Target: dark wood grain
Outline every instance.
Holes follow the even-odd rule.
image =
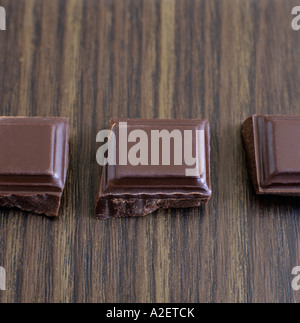
[[[286,0],[0,0],[7,13],[7,31],[0,31],[0,115],[67,116],[70,121],[70,166],[59,218],[55,220],[18,211],[0,210],[0,264],[7,270],[7,292],[0,291],[0,302],[300,302],[300,292],[293,292],[291,285],[293,266],[300,265],[299,224],[300,200],[292,198],[256,197],[248,179],[240,131],[241,122],[252,113],[300,114],[300,33],[291,29],[291,10],[300,1]],[[208,118],[211,124],[212,170],[213,196],[208,206],[196,209],[160,211],[144,218],[98,221],[92,218],[101,170],[96,161],[96,135],[99,130],[107,128],[110,117],[177,118]]]

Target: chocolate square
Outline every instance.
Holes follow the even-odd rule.
[[[0,120],[0,150],[2,153],[0,156],[0,206],[11,207],[17,207],[23,210],[50,216],[56,216],[59,208],[61,196],[64,188],[67,170],[68,160],[68,122],[66,118],[2,117]]]
[[[101,218],[133,216],[143,216],[158,209],[195,207],[207,202],[211,196],[210,177],[210,170],[209,125],[207,121],[197,120],[120,119],[111,121],[111,131],[116,139],[116,165],[104,165],[96,209],[96,217]],[[141,129],[148,146],[143,151],[148,158],[144,158],[144,165],[141,161],[135,165],[128,162],[131,151],[138,141],[135,136]],[[184,153],[187,149],[184,140],[185,131],[189,132],[191,136],[189,144],[193,157],[198,158],[197,166],[193,174],[190,170],[194,168],[184,163],[185,159]],[[154,135],[159,133],[163,136],[158,146],[152,142]],[[129,141],[120,142],[124,136],[121,128],[125,123]],[[120,149],[126,145],[127,164],[120,155]],[[164,155],[171,158],[163,159],[163,140],[169,143],[164,146],[168,153]],[[177,147],[173,135],[178,137]],[[198,156],[196,156],[196,143],[198,143]],[[157,157],[153,152],[153,148],[158,152]],[[196,141],[197,133],[199,137]]]
[[[248,158],[249,173],[254,185],[257,194],[270,194],[293,195],[300,195],[300,116],[261,116],[253,115],[244,122],[242,133]]]

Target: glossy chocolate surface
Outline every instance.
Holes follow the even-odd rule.
[[[16,207],[36,213],[44,213],[51,216],[57,215],[61,195],[64,188],[67,170],[68,160],[68,121],[64,118],[60,118],[2,117],[0,120],[0,151],[2,152],[0,156],[0,206]]]
[[[248,158],[249,173],[253,181],[257,194],[264,194],[300,195],[300,116],[261,116],[253,115],[244,122],[242,131]]]
[[[153,119],[149,120],[141,119],[120,119],[111,121],[111,131],[115,133],[117,140],[117,151],[119,146],[119,135],[120,129],[119,124],[123,122],[127,123],[128,133],[137,130],[143,130],[150,139],[152,131],[166,131],[171,134],[173,130],[180,131],[183,135],[185,130],[190,130],[193,135],[191,144],[193,155],[195,157],[196,145],[196,130],[200,130],[203,135],[198,142],[199,148],[199,167],[194,176],[186,176],[186,169],[190,167],[186,165],[176,165],[173,159],[175,146],[171,139],[170,150],[170,165],[164,165],[161,157],[158,165],[151,164],[151,146],[149,138],[148,152],[149,165],[143,165],[139,164],[134,166],[128,163],[125,165],[120,165],[120,160],[118,152],[116,165],[104,165],[96,209],[96,216],[100,218],[118,217],[125,216],[142,216],[152,212],[157,209],[177,207],[189,207],[198,206],[207,202],[211,196],[210,179],[210,159],[209,136],[209,125],[207,121],[197,120],[165,120]],[[137,142],[127,142],[127,151],[129,151]],[[159,145],[159,155],[162,156],[162,144]],[[182,152],[184,152],[184,138],[182,141]]]

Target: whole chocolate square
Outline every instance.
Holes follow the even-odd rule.
[[[60,205],[61,196],[64,188],[67,170],[68,160],[68,121],[64,118],[2,117],[0,120],[0,151],[2,152],[0,156],[0,206],[9,207],[15,207],[38,214],[45,214],[49,216],[56,216]]]
[[[300,195],[300,116],[263,116],[253,115],[244,122],[242,132],[248,159],[249,173],[254,185],[257,194],[269,194],[294,195]]]
[[[111,121],[110,139],[115,137],[116,151],[115,165],[106,164],[103,169],[96,209],[96,217],[101,218],[133,216],[144,216],[158,209],[196,207],[207,202],[211,196],[210,173],[209,122],[200,120],[118,119]],[[195,165],[190,162],[188,158],[194,157]]]

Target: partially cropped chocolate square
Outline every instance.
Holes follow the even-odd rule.
[[[257,115],[253,115],[243,123],[242,134],[244,140],[248,161],[248,170],[257,194],[271,194],[296,196],[300,195],[300,116],[271,116],[267,115],[263,116]]]
[[[102,218],[136,216],[144,216],[158,209],[196,207],[208,202],[211,195],[210,170],[209,122],[205,120],[199,120],[120,119],[111,121],[111,128],[109,132],[98,134],[98,142],[104,142],[105,136],[110,138],[106,145],[107,151],[101,147],[98,152],[98,164],[102,154],[103,166],[104,164],[96,208],[96,218]]]
[[[29,212],[51,216],[57,216],[60,204],[62,193],[64,189],[67,171],[68,161],[68,120],[63,118],[21,117],[0,117],[0,124],[0,206],[5,207],[15,207]]]

